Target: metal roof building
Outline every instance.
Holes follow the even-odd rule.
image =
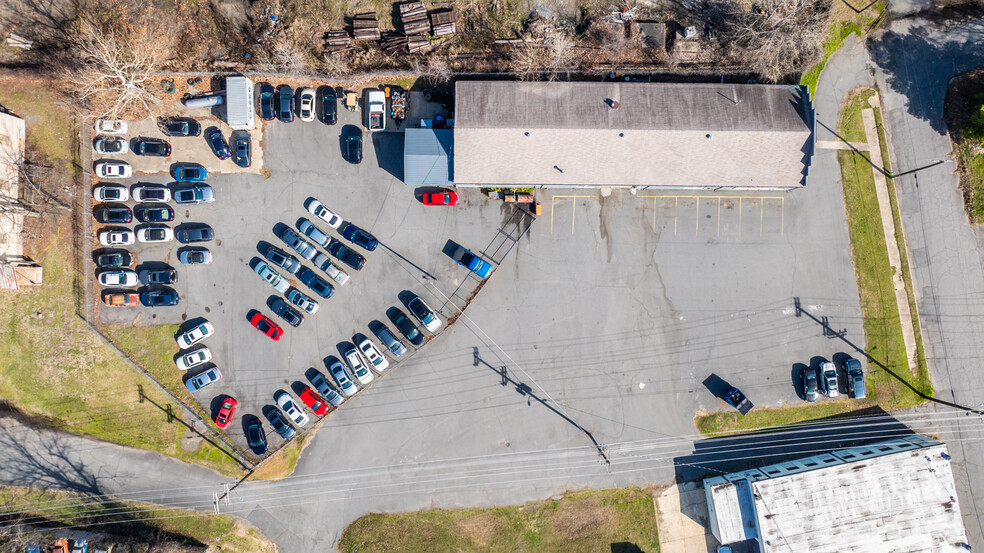
[[[405,132],[404,165],[404,183],[409,186],[452,186],[453,169],[451,164],[453,143],[453,132],[449,129],[417,128],[408,128]]]
[[[873,553],[929,553],[966,551],[960,544],[967,540],[956,498],[955,486],[945,445],[919,434],[703,480],[712,534],[724,545],[734,545],[733,550],[766,553]]]
[[[461,81],[456,84],[454,139],[454,181],[459,186],[657,187],[770,190],[793,189],[805,186],[814,150],[814,111],[806,87],[786,85],[690,84],[603,82],[538,83]]]
[[[226,95],[225,99],[226,113],[226,121],[233,130],[249,130],[254,128],[254,101],[253,84],[251,80],[243,76],[231,76],[226,78]]]

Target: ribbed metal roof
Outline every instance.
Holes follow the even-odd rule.
[[[405,130],[404,164],[404,183],[409,186],[444,186],[451,185],[453,173],[452,164],[453,132],[448,129],[413,128]]]

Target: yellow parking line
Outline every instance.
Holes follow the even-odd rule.
[[[553,223],[554,208],[555,206],[554,201],[558,198],[566,199],[567,198],[574,198],[572,213],[572,224],[571,233],[573,236],[574,230],[574,224],[576,212],[576,198],[589,198],[593,196],[585,195],[556,195],[551,197],[551,205],[550,228],[550,232],[552,235],[554,226]]]
[[[752,196],[730,195],[678,195],[666,194],[664,195],[639,195],[640,198],[652,198],[654,203],[654,214],[653,227],[655,233],[656,227],[657,208],[658,198],[673,198],[675,202],[674,225],[674,235],[677,235],[677,227],[679,203],[680,198],[694,199],[696,203],[696,212],[695,235],[699,235],[699,209],[701,200],[707,198],[718,199],[718,207],[717,234],[720,235],[720,204],[722,199],[739,199],[739,237],[742,233],[743,205],[744,199],[756,200],[760,201],[760,236],[763,235],[764,217],[764,204],[766,200],[779,200],[781,204],[780,209],[781,220],[780,234],[784,234],[784,196]]]

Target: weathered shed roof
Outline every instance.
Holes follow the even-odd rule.
[[[762,553],[808,552],[813,553],[926,553],[963,551],[957,544],[967,540],[958,505],[953,499],[956,493],[945,445],[921,436],[913,436],[816,456],[706,480],[705,486],[713,503],[719,536],[725,543],[758,537]]]
[[[804,88],[796,86],[592,82],[560,83],[530,83],[459,81],[456,86],[454,174],[456,183],[511,186],[554,185],[794,188],[804,185],[813,145],[813,111]]]
[[[453,132],[448,129],[418,128],[410,128],[405,131],[404,162],[404,183],[409,186],[446,186],[452,184],[453,169],[451,164],[453,141]]]

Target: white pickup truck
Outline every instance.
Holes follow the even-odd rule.
[[[368,90],[366,94],[367,127],[371,132],[384,131],[386,124],[386,99],[383,90]]]

